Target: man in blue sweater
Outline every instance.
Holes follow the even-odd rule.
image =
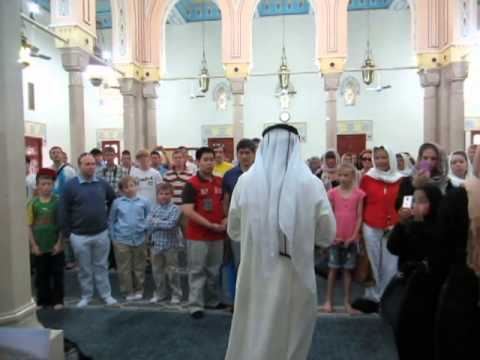
[[[108,274],[108,257],[110,246],[107,227],[108,211],[115,197],[115,192],[107,182],[95,176],[96,166],[94,157],[88,153],[80,154],[78,161],[80,175],[72,179],[66,184],[61,201],[60,212],[61,224],[65,237],[70,237],[73,249],[80,266],[78,276],[81,289],[81,299],[77,306],[84,307],[90,303],[94,293],[94,282],[100,296],[107,305],[113,305],[117,302],[111,295],[111,289]]]

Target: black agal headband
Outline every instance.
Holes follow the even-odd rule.
[[[294,127],[290,125],[281,123],[273,125],[272,125],[268,127],[263,131],[262,136],[263,137],[265,137],[266,134],[273,130],[278,129],[282,129],[292,133],[298,136],[299,136],[298,130]]]

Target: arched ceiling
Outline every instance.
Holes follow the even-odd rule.
[[[220,11],[216,5],[212,0],[179,0],[176,4],[169,19],[170,23],[186,23],[206,21],[218,21],[221,17]],[[257,15],[261,17],[271,16],[296,15],[307,14],[311,12],[311,8],[308,0],[260,0],[258,7]],[[407,0],[350,0],[349,5],[349,11],[389,9],[394,3],[403,2],[407,3]],[[96,0],[97,14],[97,28],[102,29],[106,29],[111,28],[112,24],[111,9],[111,0]],[[50,10],[50,0],[32,0],[48,11]]]

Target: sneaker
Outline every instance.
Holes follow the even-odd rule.
[[[133,293],[131,294],[130,294],[125,297],[126,301],[133,301],[135,300],[135,296],[137,296]]]
[[[197,310],[191,313],[191,317],[194,319],[200,319],[204,317],[204,312],[201,310]]]
[[[117,304],[117,300],[112,297],[113,296],[108,296],[107,298],[103,299],[106,305],[110,306],[113,305]]]
[[[181,303],[181,300],[180,299],[176,297],[172,297],[171,302],[170,301],[171,305],[177,305]]]
[[[158,302],[159,300],[158,296],[156,295],[155,295],[148,301],[153,304]]]
[[[134,294],[133,293],[133,298],[134,302],[136,300],[142,300],[143,298],[143,293],[139,292]]]
[[[87,306],[88,304],[89,306],[90,301],[89,299],[83,298],[77,303],[76,307],[79,308],[83,308]]]
[[[55,304],[53,308],[55,310],[60,310],[64,308],[64,305],[62,304]]]

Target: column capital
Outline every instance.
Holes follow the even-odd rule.
[[[342,73],[330,73],[326,74],[323,74],[324,82],[324,90],[329,92],[332,91],[337,91],[340,85],[340,80]]]
[[[343,71],[345,67],[346,59],[345,57],[323,57],[325,58],[320,58],[318,59],[318,63],[320,71],[323,75],[330,74],[341,74]]]
[[[154,99],[158,98],[158,93],[159,83],[157,82],[147,82],[143,84],[143,96],[146,98],[150,99]]]
[[[68,72],[84,72],[89,63],[90,55],[86,52],[79,48],[64,48],[61,52],[61,56],[62,64],[63,68]]]
[[[120,88],[120,93],[124,96],[138,96],[141,83],[140,81],[133,78],[120,78],[118,80]]]
[[[246,80],[243,78],[232,78],[234,79],[229,79],[230,83],[231,91],[233,95],[244,95],[245,93],[245,86]]]
[[[248,77],[250,70],[250,64],[248,63],[224,63],[224,67],[226,76],[229,79],[245,79]]]
[[[463,82],[468,76],[469,67],[469,63],[464,61],[462,62],[453,62],[446,66],[445,67],[448,82]]]
[[[440,84],[441,73],[439,68],[431,68],[429,69],[421,69],[419,72],[420,81],[421,85],[423,88],[430,87],[438,87]]]
[[[93,33],[77,25],[61,26],[53,25],[53,30],[57,35],[66,40],[66,42],[60,40],[55,38],[55,46],[58,48],[65,48],[65,49],[78,47],[91,54],[95,53],[94,52],[94,47],[96,39],[95,33]]]

